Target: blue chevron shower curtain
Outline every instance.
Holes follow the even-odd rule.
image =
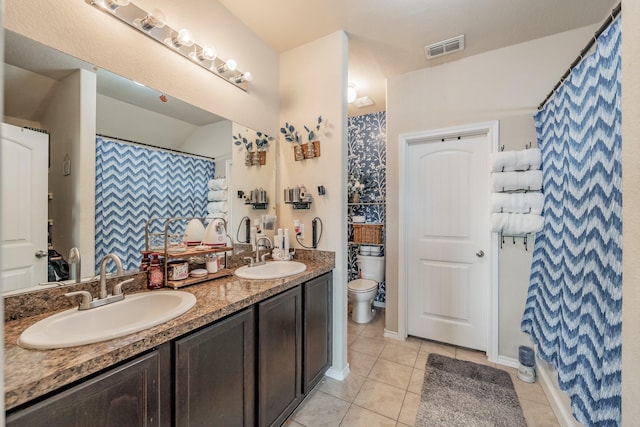
[[[557,367],[559,386],[570,396],[573,415],[586,426],[617,426],[621,420],[622,201],[621,184],[621,143],[620,22],[618,18],[599,37],[594,53],[579,63],[546,106],[534,117],[543,160],[544,228],[536,237],[528,295],[521,326],[537,346],[539,356]]]
[[[152,217],[206,217],[208,181],[214,177],[215,165],[213,160],[206,159],[125,143],[110,139],[99,137],[96,140],[96,184],[95,241],[96,271],[102,258],[108,253],[116,253],[122,260],[123,268],[128,269],[138,268],[140,260],[140,251],[144,249],[145,222]]]

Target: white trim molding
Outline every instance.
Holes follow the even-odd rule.
[[[345,380],[348,376],[350,372],[350,368],[348,362],[347,365],[342,369],[338,369],[332,366],[325,373],[326,376],[332,378],[336,380],[341,381]]]
[[[475,135],[487,135],[492,152],[498,151],[499,143],[499,120],[477,123],[432,130],[400,134],[398,147],[399,151],[399,171],[407,171],[408,158],[406,158],[409,144],[419,141],[445,139]],[[488,306],[489,312],[487,318],[488,325],[487,332],[487,359],[495,364],[498,360],[499,319],[498,314],[499,291],[498,282],[498,238],[496,234],[491,240],[490,252],[491,265],[489,297]],[[407,335],[408,312],[407,307],[407,276],[406,237],[407,233],[406,218],[401,214],[398,219],[398,328],[397,339],[406,339]],[[399,199],[401,207],[409,197],[406,193],[407,183],[406,172],[400,172],[399,177]],[[487,197],[489,197],[489,189],[487,189]],[[384,331],[386,337],[388,331]]]

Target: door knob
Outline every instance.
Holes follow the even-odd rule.
[[[482,257],[486,254],[481,250],[480,249],[477,253],[476,251],[476,256],[481,258]]]
[[[49,252],[41,250],[39,252],[38,250],[35,254],[36,257],[39,258],[47,257]]]

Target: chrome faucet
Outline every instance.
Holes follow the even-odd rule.
[[[263,236],[257,236],[256,239],[256,244],[255,261],[253,265],[258,265],[266,263],[265,258],[268,254],[263,254],[261,259],[259,256],[260,242],[260,241],[265,240],[269,243],[269,248],[273,247],[272,243],[268,236],[261,235]]]
[[[116,275],[121,277],[123,269],[121,261],[117,255],[113,254],[108,254],[103,257],[100,266],[100,291],[99,298],[103,299],[107,297],[106,282],[106,264],[110,258],[115,262],[117,270]]]
[[[65,296],[69,297],[78,295],[83,297],[79,306],[79,310],[85,310],[101,306],[115,302],[120,301],[124,299],[124,295],[122,291],[122,285],[133,282],[134,278],[122,281],[114,286],[113,294],[107,294],[106,285],[106,263],[111,259],[115,262],[117,270],[117,276],[122,276],[122,264],[118,256],[114,254],[107,254],[102,260],[100,266],[100,291],[99,298],[92,299],[92,296],[90,292],[84,290],[66,293]]]
[[[69,263],[74,266],[74,275],[73,279],[75,279],[75,283],[81,283],[81,258],[79,249],[76,247],[71,247],[69,254]]]

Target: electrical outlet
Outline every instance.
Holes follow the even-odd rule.
[[[300,240],[304,240],[304,225],[305,224],[301,223],[299,225],[298,239]]]

